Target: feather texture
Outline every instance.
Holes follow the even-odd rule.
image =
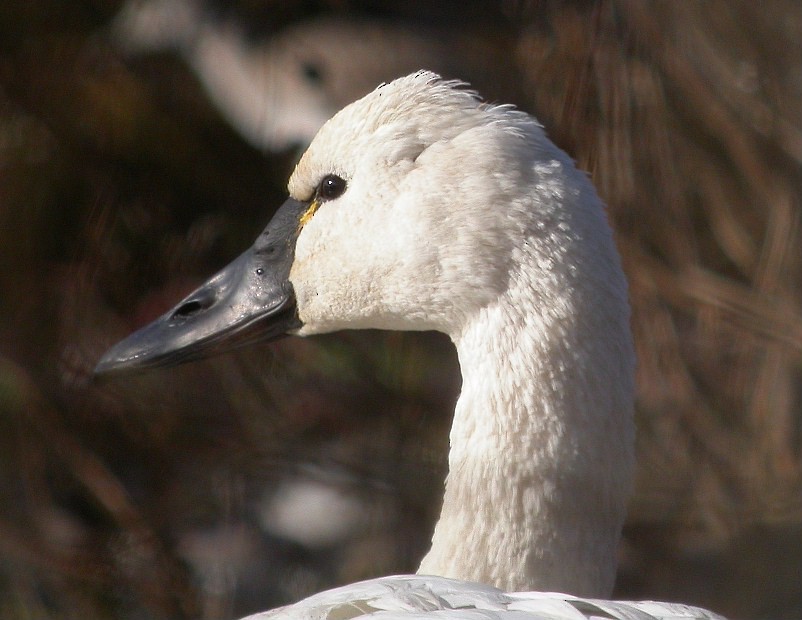
[[[246,620],[348,620],[352,619],[399,620],[723,620],[721,616],[700,608],[679,604],[646,601],[632,602],[586,599],[555,593],[527,592],[507,594],[493,587],[438,577],[416,576],[394,576],[365,581],[320,593],[293,605],[250,616]]]

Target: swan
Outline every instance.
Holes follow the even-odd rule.
[[[610,595],[615,577],[617,548],[634,471],[634,357],[626,282],[602,204],[586,175],[550,141],[534,118],[510,106],[485,104],[463,84],[423,70],[383,85],[340,111],[321,128],[288,181],[289,197],[251,247],[166,314],[111,348],[95,367],[98,374],[161,366],[203,357],[220,350],[290,334],[305,336],[343,329],[440,330],[456,345],[463,381],[450,432],[449,470],[440,517],[417,575],[381,578],[336,589],[257,617],[306,618],[398,618],[716,618],[710,611],[661,603],[609,603],[599,599]],[[571,595],[536,594],[533,590],[567,592]]]

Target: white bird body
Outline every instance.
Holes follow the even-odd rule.
[[[706,610],[686,605],[646,601],[632,602],[585,599],[563,594],[543,592],[504,593],[499,589],[474,583],[430,576],[395,576],[370,580],[326,591],[303,600],[296,604],[253,615],[243,620],[345,620],[353,618],[383,620],[648,620],[724,620],[719,616]]]
[[[617,546],[632,482],[634,459],[634,361],[626,283],[603,206],[586,176],[547,137],[533,118],[508,106],[482,105],[475,94],[424,71],[382,86],[338,113],[321,128],[288,182],[290,198],[252,248],[158,322],[113,348],[99,365],[100,370],[168,362],[177,350],[181,360],[204,349],[223,332],[241,333],[267,313],[271,319],[290,322],[283,330],[303,336],[343,329],[439,330],[449,335],[457,349],[463,380],[450,436],[449,471],[441,514],[418,576],[384,578],[326,592],[294,605],[258,616],[288,618],[510,618],[714,618],[709,612],[652,603],[623,604],[573,598],[609,596],[615,577]],[[507,591],[566,591],[570,595],[503,594]],[[267,268],[284,275],[266,281]],[[295,299],[294,319],[284,308]]]

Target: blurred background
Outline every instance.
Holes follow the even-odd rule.
[[[438,334],[354,333],[285,341],[186,366],[95,384],[90,371],[106,347],[159,314],[250,244],[282,201],[294,162],[323,119],[382,82],[423,67],[470,81],[488,100],[514,103],[538,117],[554,140],[589,172],[608,206],[630,281],[638,355],[638,480],[621,549],[617,597],[676,600],[708,606],[735,619],[802,618],[802,324],[800,222],[802,187],[802,8],[796,0],[656,0],[513,0],[485,1],[243,0],[5,0],[0,6],[0,617],[47,619],[230,618],[285,603],[329,586],[376,575],[413,571],[426,549],[441,497],[450,416],[461,378],[449,341]]]

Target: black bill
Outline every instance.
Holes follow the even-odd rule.
[[[252,247],[183,300],[173,309],[112,347],[97,364],[94,374],[99,375],[113,372],[165,366],[202,358],[252,342],[276,339],[301,326],[289,277],[301,217],[308,207],[308,203],[287,199]]]

